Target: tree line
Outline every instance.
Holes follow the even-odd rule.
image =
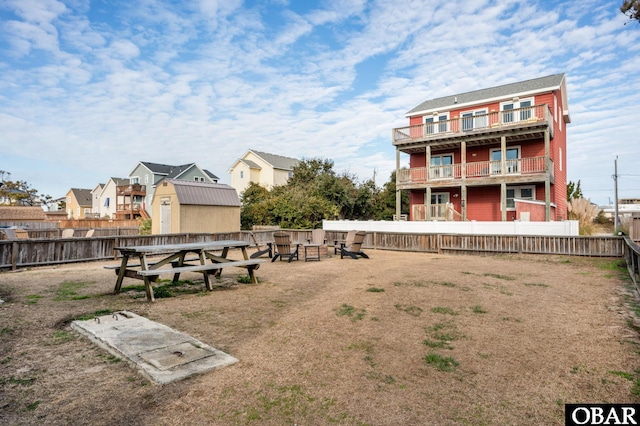
[[[392,220],[396,210],[396,198],[395,171],[391,173],[390,180],[381,188],[377,187],[373,179],[359,182],[356,176],[346,172],[338,173],[334,170],[334,162],[328,159],[316,158],[301,161],[293,170],[293,174],[286,184],[267,189],[252,182],[241,195],[241,221],[242,229],[250,229],[255,225],[269,225],[292,229],[314,229],[322,226],[322,220]],[[408,212],[409,198],[407,193],[403,191],[401,212]]]

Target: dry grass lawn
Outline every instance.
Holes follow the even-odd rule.
[[[0,353],[0,424],[121,425],[499,425],[564,424],[564,403],[640,402],[640,349],[634,312],[639,306],[619,260],[539,256],[454,256],[369,250],[370,259],[353,260],[330,257],[319,262],[267,263],[259,268],[260,285],[236,283],[243,270],[225,270],[218,290],[207,292],[197,274],[186,274],[181,278],[195,281],[173,289],[174,296],[147,303],[143,292],[132,290],[113,296],[114,270],[105,270],[101,262],[0,273]],[[128,310],[188,334],[241,360],[235,365],[163,386],[151,384],[126,363],[113,357],[70,329],[70,320],[118,310]],[[124,286],[140,285],[141,281],[126,279]]]

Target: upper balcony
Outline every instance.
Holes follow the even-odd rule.
[[[402,127],[393,129],[393,145],[397,146],[400,151],[409,153],[422,151],[426,145],[436,146],[444,148],[458,146],[463,141],[470,145],[499,143],[502,136],[507,137],[507,142],[538,138],[542,138],[545,131],[550,131],[550,138],[553,138],[553,116],[547,104],[543,104],[515,109],[499,111],[493,111],[486,114],[473,115],[457,117],[442,121],[428,121],[423,124]]]
[[[143,185],[135,183],[137,184],[119,185],[116,188],[116,196],[146,196],[146,185]]]
[[[397,189],[410,189],[430,187],[445,187],[465,185],[470,186],[496,185],[504,180],[512,184],[539,182],[548,179],[553,183],[554,177],[554,164],[552,158],[547,162],[545,156],[537,157],[510,159],[503,161],[482,161],[459,164],[444,165],[403,169],[397,170],[396,181]]]

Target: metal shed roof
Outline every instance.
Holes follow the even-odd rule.
[[[233,187],[223,184],[215,184],[177,180],[173,179],[166,179],[166,182],[171,183],[174,187],[178,200],[181,205],[200,205],[221,206],[240,207],[240,201],[237,192]]]

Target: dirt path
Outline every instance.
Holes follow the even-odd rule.
[[[260,285],[236,284],[234,272],[225,270],[220,289],[208,293],[196,274],[184,276],[197,282],[183,285],[176,296],[146,303],[143,292],[129,291],[116,296],[111,294],[116,275],[98,263],[0,273],[0,353],[0,424],[183,425],[276,425],[523,424],[564,424],[564,403],[582,402],[640,402],[640,361],[637,330],[632,322],[629,305],[638,306],[617,260],[532,256],[476,257],[378,251],[370,251],[371,260],[324,258],[319,262],[267,263],[257,271]],[[124,362],[112,357],[70,329],[69,322],[85,315],[118,310],[128,310],[189,334],[240,359],[239,364],[164,386],[151,385]],[[140,284],[126,279],[125,287]]]

